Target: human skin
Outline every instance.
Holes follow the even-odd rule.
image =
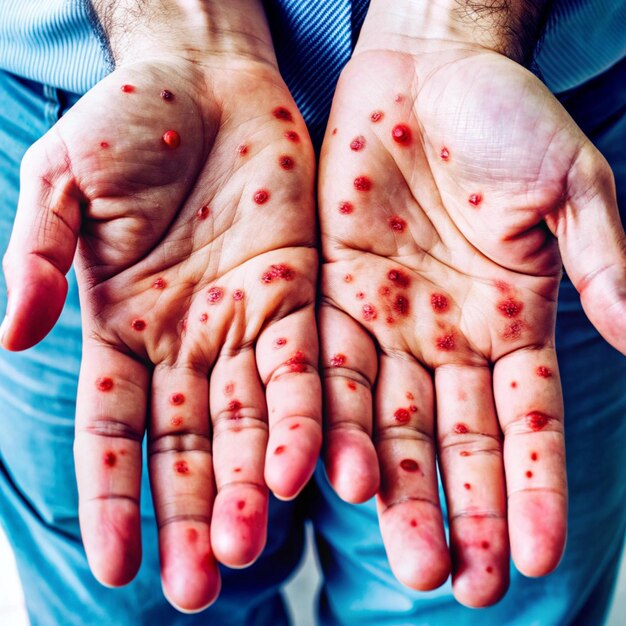
[[[340,77],[320,160],[319,199],[323,257],[320,325],[325,403],[325,460],[330,482],[345,501],[361,502],[376,494],[382,535],[393,572],[405,584],[415,589],[433,589],[451,573],[455,598],[472,607],[495,603],[508,588],[509,553],[522,574],[542,576],[556,568],[565,545],[567,508],[563,408],[554,339],[557,293],[563,265],[579,292],[588,317],[617,350],[626,351],[626,249],[610,167],[543,84],[518,63],[528,52],[502,24],[540,19],[540,3],[525,17],[522,3],[511,2],[512,16],[492,15],[463,21],[457,1],[424,3],[373,1],[353,56]],[[441,471],[450,524],[450,547],[446,543],[437,486],[436,460]]]
[[[9,292],[8,314],[2,330],[2,346],[19,351],[41,340],[57,320],[67,293],[66,272],[75,260],[83,320],[83,353],[77,401],[75,451],[81,531],[92,573],[105,585],[122,585],[133,579],[141,560],[140,517],[141,439],[147,435],[150,476],[159,536],[164,594],[181,611],[196,611],[211,603],[220,591],[218,561],[235,568],[253,563],[265,545],[269,489],[282,500],[295,497],[313,472],[321,444],[321,403],[315,309],[318,261],[314,209],[314,155],[305,126],[279,74],[262,8],[257,1],[168,3],[168,8],[127,0],[97,5],[110,38],[117,69],[87,94],[24,156],[18,212],[4,266]]]

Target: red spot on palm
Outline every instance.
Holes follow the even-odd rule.
[[[165,101],[166,101],[170,102],[174,100],[174,94],[170,91],[166,89],[163,89],[160,93],[160,97]]]
[[[281,155],[283,156],[280,156],[278,161],[281,168],[285,170],[291,170],[295,167],[295,163],[294,159],[290,156],[286,155]]]
[[[417,413],[418,411],[418,407],[415,405],[410,405],[409,407],[409,411],[413,413]]]
[[[335,126],[335,129],[334,127],[331,134],[334,136],[337,134],[337,130],[338,130]]]
[[[391,269],[387,275],[388,279],[394,283],[399,287],[406,288],[410,285],[410,277],[400,269]]]
[[[414,399],[414,395],[410,392],[406,392],[405,396],[407,400],[412,400]]]
[[[237,153],[241,156],[243,156],[247,154],[249,149],[247,145],[245,144],[239,144],[236,149]]]
[[[410,522],[411,527],[417,527],[417,521],[415,519],[411,519]]]
[[[227,383],[224,387],[223,392],[225,396],[231,396],[234,391],[235,384],[232,381]]]
[[[511,388],[515,389],[516,387],[517,389],[518,383],[516,381],[512,381],[510,384]]]
[[[468,426],[464,423],[459,422],[454,425],[453,429],[454,433],[459,434],[466,434],[470,432],[470,430]]]
[[[542,430],[553,418],[546,414],[539,411],[533,411],[526,416],[526,422],[528,427],[532,430],[536,432]]]
[[[419,464],[415,460],[409,459],[404,459],[400,462],[400,466],[404,471],[412,473],[419,471]]]
[[[293,423],[289,428],[290,431],[292,431],[300,428],[300,424],[298,423]]]
[[[344,282],[349,283],[352,281],[352,277],[353,278],[351,274],[346,274],[344,277]]]
[[[444,161],[448,161],[450,155],[449,151],[446,147],[442,147],[441,151],[440,152],[440,158]]]
[[[363,136],[359,136],[355,138],[354,138],[350,144],[350,149],[353,151],[358,151],[362,150],[365,146],[366,145],[366,141],[364,137]]]
[[[345,364],[347,359],[345,355],[340,353],[333,355],[330,360],[330,363],[332,367],[341,367]]]
[[[121,87],[121,91],[124,93],[131,93],[135,91],[135,87],[133,85],[127,84],[123,84]]]
[[[412,138],[412,133],[409,127],[402,124],[400,124],[395,126],[392,130],[392,137],[395,142],[402,145],[410,145]]]
[[[136,331],[144,331],[147,325],[145,321],[141,319],[136,319],[131,322],[131,328]]]
[[[296,351],[286,362],[286,364],[289,368],[291,372],[297,373],[301,373],[307,371],[307,361],[305,355],[300,351]]]
[[[254,192],[253,199],[256,204],[261,205],[267,202],[270,196],[269,192],[265,189],[261,189]]]
[[[393,307],[394,311],[400,315],[405,316],[409,314],[410,305],[408,299],[402,295],[398,295],[394,300]]]
[[[179,426],[183,423],[183,418],[180,416],[173,416],[170,420],[170,424],[175,427]]]
[[[269,269],[264,272],[261,277],[261,281],[266,284],[272,283],[276,280],[284,280],[289,281],[294,279],[296,273],[292,268],[285,264],[274,264],[269,267]]]
[[[291,113],[287,108],[281,106],[275,108],[272,113],[275,118],[280,120],[289,122],[293,121],[293,117]]]
[[[515,340],[520,338],[525,325],[523,321],[517,320],[508,325],[505,329],[503,333],[503,338],[507,340]]]
[[[189,528],[186,533],[188,542],[190,543],[194,543],[196,542],[198,538],[198,534],[197,530],[193,528]]]
[[[447,334],[437,338],[435,343],[438,350],[443,351],[449,351],[454,350],[455,346],[455,338],[454,334]]]
[[[181,142],[180,135],[174,130],[168,130],[163,134],[162,139],[163,143],[170,149],[175,149],[179,147]]]
[[[542,378],[548,378],[552,377],[552,372],[548,367],[544,366],[539,366],[536,370],[536,375]]]
[[[287,343],[287,339],[283,337],[280,337],[275,340],[274,345],[276,348],[280,348],[285,346]]]
[[[354,179],[353,184],[354,188],[358,191],[366,192],[371,190],[372,186],[372,182],[371,179],[365,176],[359,176]]]
[[[238,301],[239,301],[243,300],[245,296],[245,292],[244,291],[240,289],[236,289],[235,291],[234,289],[232,296],[233,300]]]
[[[365,321],[374,321],[377,317],[377,310],[373,305],[369,304],[364,304],[362,308],[362,316]]]
[[[394,412],[394,417],[397,423],[402,424],[407,424],[410,420],[410,411],[405,408],[399,408]]]
[[[185,475],[190,473],[190,470],[186,461],[184,460],[179,460],[174,463],[174,471],[179,474],[181,475]]]
[[[215,286],[210,288],[207,293],[207,302],[210,304],[216,304],[220,302],[223,298],[224,294],[224,290],[220,287]]]
[[[245,508],[245,504],[246,504],[244,500],[239,500],[236,505],[238,510],[242,510]]]
[[[499,301],[496,307],[499,313],[505,317],[510,318],[515,318],[520,314],[524,307],[522,302],[513,298],[509,298]]]
[[[351,391],[355,391],[357,388],[357,386],[355,382],[353,381],[347,381],[347,388],[351,390]]]
[[[532,452],[530,456],[531,460],[533,461],[537,461],[538,459],[538,454],[536,452]]]
[[[196,213],[196,217],[200,220],[204,220],[205,219],[209,216],[210,212],[210,207],[207,205],[203,205],[202,207],[198,209]]]
[[[202,313],[199,318],[200,323],[204,324],[205,323],[208,321],[209,317],[207,313]]]
[[[284,452],[286,448],[284,445],[281,445],[275,448],[274,453],[276,455],[280,455]]]
[[[154,282],[152,286],[155,289],[159,290],[164,289],[167,285],[166,281],[163,278],[159,277]]]
[[[177,392],[178,393],[173,393],[170,397],[169,402],[174,406],[179,406],[185,403],[185,398],[184,394]]]
[[[364,299],[365,297],[365,293],[363,292],[357,292],[356,294],[356,298],[360,300]]]
[[[114,383],[112,379],[108,377],[101,377],[96,379],[96,387],[99,391],[103,392],[107,392],[113,390]]]
[[[379,291],[378,291],[381,296],[386,296],[390,295],[391,291],[391,289],[387,286],[383,286],[379,288]]]
[[[286,131],[284,134],[285,138],[286,138],[290,141],[294,142],[294,143],[299,141],[299,136],[297,132],[293,131]]]
[[[229,411],[234,412],[239,411],[241,408],[241,402],[235,399],[229,402],[227,407]]]
[[[101,141],[103,142],[100,142],[100,147],[104,149],[108,148],[109,147],[109,143],[105,141]]]
[[[339,205],[338,207],[339,213],[344,215],[348,215],[352,213],[354,209],[354,207],[352,203],[347,201],[342,201]]]
[[[491,566],[487,566],[485,569],[486,572],[489,573],[493,573],[493,567]]]
[[[471,484],[469,483],[464,483],[464,488],[467,490],[471,490]]]
[[[478,194],[474,193],[469,196],[468,201],[472,206],[476,207],[482,202],[482,198],[481,194]]]
[[[373,111],[370,115],[370,120],[374,123],[376,123],[383,119],[384,114],[382,111],[376,110],[377,111]]]
[[[531,478],[533,477],[533,472],[529,470],[527,471],[526,472],[526,477],[530,479]]]
[[[446,312],[449,308],[449,303],[448,298],[444,295],[440,293],[432,293],[430,302],[432,308],[435,313],[442,313]]]
[[[471,456],[471,453],[467,451],[461,451],[458,456],[465,457]]]
[[[406,221],[402,218],[398,216],[392,216],[389,220],[389,225],[392,230],[399,233],[404,232],[406,225]]]
[[[235,473],[239,473],[243,470],[242,469],[241,467],[237,467],[233,469],[233,472]]]
[[[103,456],[103,459],[104,465],[111,468],[115,466],[117,461],[117,457],[115,453],[111,451],[106,451]]]

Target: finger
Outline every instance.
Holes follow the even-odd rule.
[[[372,440],[373,419],[372,414],[372,387],[376,378],[378,356],[373,342],[364,329],[349,316],[329,305],[321,306],[319,315],[322,347],[322,360],[325,408],[325,466],[330,483],[341,498],[352,503],[364,502],[376,494],[380,481],[378,458]]]
[[[210,407],[213,425],[214,469],[218,492],[215,503],[211,533],[211,540],[215,554],[219,561],[230,567],[243,567],[252,563],[261,553],[266,543],[268,506],[268,491],[264,479],[264,465],[268,434],[265,398],[257,370],[253,349],[248,347],[233,355],[221,354],[211,375]]]
[[[134,578],[141,562],[141,532],[139,503],[142,465],[141,443],[144,431],[149,375],[144,366],[130,357],[111,348],[97,343],[85,334],[76,408],[76,435],[74,449],[79,498],[79,515],[82,536],[88,560],[95,577],[103,584],[111,586],[124,585]]]
[[[438,490],[433,431],[433,390],[431,377],[420,365],[410,358],[384,356],[380,357],[380,367],[375,399],[375,439],[381,471],[381,485],[377,501],[382,535],[392,571],[402,583],[414,589],[423,590],[433,589],[444,583],[450,571],[450,559],[445,537]]]
[[[509,530],[513,560],[520,571],[527,576],[542,576],[552,571],[558,564],[564,549],[566,533],[567,501],[567,490],[565,466],[565,445],[563,427],[563,406],[556,357],[553,346],[541,349],[516,351],[498,360],[494,370],[494,389],[497,410],[504,436],[504,459],[508,497]]]
[[[580,152],[571,169],[568,181],[568,197],[563,206],[546,218],[547,224],[558,239],[561,253],[566,271],[580,294],[583,307],[590,320],[604,337],[617,349],[626,354],[626,239],[617,208],[614,179],[609,166],[597,150],[588,141]]]
[[[258,370],[265,385],[269,422],[269,438],[265,466],[265,479],[269,487],[279,499],[292,499],[303,489],[314,471],[321,447],[321,388],[318,370],[318,358],[319,350],[314,308],[312,304],[268,326],[259,338],[256,357]]]
[[[215,492],[212,464],[210,430],[208,412],[208,382],[207,373],[183,366],[174,367],[161,364],[155,368],[153,377],[152,408],[148,447],[150,477],[156,518],[159,529],[159,543],[163,589],[168,600],[180,610],[189,611],[201,610],[213,602],[219,593],[220,583],[219,571],[211,548],[211,517]]]
[[[437,422],[440,462],[449,515],[450,541],[453,564],[453,592],[458,601],[468,606],[483,607],[495,603],[504,595],[509,583],[509,547],[506,517],[506,498],[500,429],[497,421],[493,397],[491,373],[488,367],[468,367],[449,365],[436,369]]]
[[[19,203],[11,239],[3,263],[9,296],[9,302],[5,319],[0,330],[0,341],[7,350],[22,350],[30,347],[44,338],[56,322],[62,310],[67,293],[66,274],[70,268],[75,251],[80,223],[80,197],[62,143],[55,141],[53,134],[49,134],[29,150],[22,162]]]

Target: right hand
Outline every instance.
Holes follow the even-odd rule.
[[[183,611],[198,610],[213,601],[220,590],[217,560],[231,567],[243,567],[256,559],[265,545],[269,487],[280,499],[294,498],[312,474],[321,444],[320,386],[317,371],[318,348],[314,310],[317,266],[314,206],[315,162],[307,130],[273,62],[221,55],[198,65],[178,57],[125,64],[97,85],[27,152],[22,165],[19,207],[4,266],[10,297],[2,344],[9,350],[24,350],[41,340],[56,322],[68,291],[65,276],[75,255],[83,322],[83,356],[77,401],[75,455],[83,539],[92,571],[104,585],[123,585],[134,577],[141,559],[139,496],[142,464],[141,441],[147,432],[150,475],[159,536],[163,586],[170,601]]]

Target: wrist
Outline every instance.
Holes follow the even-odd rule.
[[[491,50],[502,54],[522,64],[529,64],[542,29],[548,2],[544,0],[513,0],[497,3],[486,0],[394,0],[393,4],[385,0],[372,0],[356,49],[357,53],[382,47],[415,54],[438,51],[454,47],[478,50]]]
[[[176,57],[200,65],[210,64],[215,58],[242,59],[276,64],[271,37],[263,8],[259,0],[231,0],[224,2],[213,0],[161,0],[157,2],[141,0],[92,0],[102,33],[105,37],[116,67],[139,61]]]

